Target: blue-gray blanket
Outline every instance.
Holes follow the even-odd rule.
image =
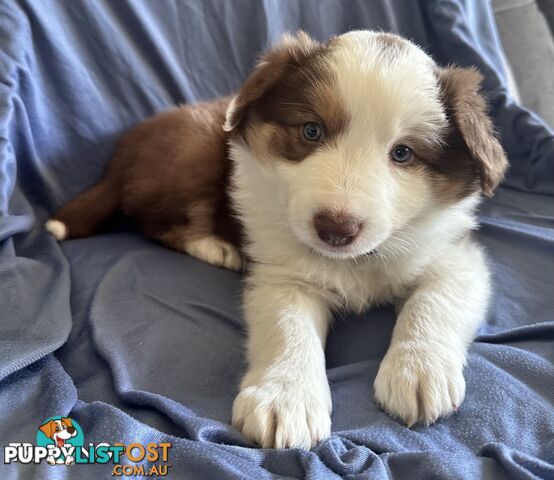
[[[214,479],[316,478],[383,479],[554,478],[554,134],[536,117],[515,104],[510,95],[488,0],[258,0],[93,0],[3,0],[0,11],[0,448],[11,442],[35,442],[37,427],[50,416],[68,415],[81,425],[87,442],[169,442],[170,478]],[[118,135],[141,119],[180,103],[208,99],[237,90],[260,52],[283,33],[303,28],[320,40],[351,29],[378,28],[400,32],[423,46],[441,64],[476,65],[483,73],[494,120],[512,164],[503,188],[481,208],[479,238],[488,250],[496,288],[487,321],[470,350],[466,374],[468,395],[458,413],[431,426],[407,428],[384,414],[373,402],[372,384],[395,322],[392,309],[384,308],[356,317],[338,318],[327,344],[327,364],[334,404],[332,437],[311,450],[258,450],[229,425],[232,404],[244,366],[244,334],[240,306],[241,277],[149,242],[124,222],[111,233],[59,245],[40,227],[50,213],[99,179]],[[110,478],[113,465],[5,465],[0,457],[0,478]]]

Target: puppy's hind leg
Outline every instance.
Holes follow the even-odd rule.
[[[235,246],[216,235],[208,235],[202,237],[189,239],[185,243],[185,251],[192,256],[216,266],[226,268],[235,271],[240,271],[243,266],[242,258]]]
[[[173,225],[167,229],[150,236],[152,236],[169,248],[186,253],[215,266],[239,272],[243,267],[243,259],[237,248],[214,233],[214,209],[210,202],[197,202],[187,210],[188,223]]]

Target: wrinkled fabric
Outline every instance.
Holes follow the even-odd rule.
[[[554,133],[510,97],[490,5],[480,0],[389,0],[363,1],[305,0],[61,1],[6,0],[0,4],[0,413],[0,447],[11,442],[34,442],[38,426],[48,417],[64,414],[80,422],[87,442],[170,442],[170,477],[204,479],[334,478],[363,479],[554,478],[554,345]],[[478,237],[488,250],[495,290],[486,322],[468,353],[466,400],[456,414],[429,427],[407,428],[384,414],[374,403],[371,386],[390,339],[395,313],[388,307],[337,318],[327,344],[327,366],[334,404],[332,436],[311,451],[257,449],[230,426],[231,408],[244,367],[244,322],[240,309],[241,277],[154,244],[125,224],[106,234],[59,244],[41,228],[48,215],[99,179],[117,137],[130,126],[155,113],[181,103],[213,98],[237,90],[261,52],[284,32],[301,28],[320,40],[351,29],[376,28],[400,32],[425,48],[441,64],[475,65],[486,77],[484,85],[495,124],[512,164],[503,188],[481,207]],[[0,478],[110,478],[111,465],[40,466],[7,464],[0,460]]]

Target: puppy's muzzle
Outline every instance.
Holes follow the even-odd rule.
[[[334,247],[339,247],[349,245],[357,236],[361,230],[362,224],[359,220],[352,216],[344,213],[334,214],[330,212],[320,212],[314,218],[314,227],[320,239],[327,244]]]

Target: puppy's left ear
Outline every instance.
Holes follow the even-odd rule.
[[[63,417],[61,420],[67,427],[71,427],[72,425],[72,421],[71,419],[67,417]]]
[[[487,113],[487,108],[485,100],[479,92],[483,77],[476,69],[451,67],[437,70],[442,100],[446,107],[447,115],[455,128],[460,132],[471,159],[475,162],[480,178],[481,189],[486,196],[490,197],[503,178],[508,165],[506,155],[495,134],[492,122]]]

